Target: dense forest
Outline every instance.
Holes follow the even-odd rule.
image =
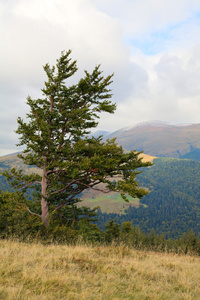
[[[155,165],[147,169],[144,169],[142,173],[137,176],[139,183],[149,189],[150,193],[142,198],[139,208],[131,207],[131,206],[126,210],[126,214],[111,214],[103,213],[99,209],[99,217],[98,226],[103,229],[105,224],[110,220],[114,219],[117,223],[121,224],[125,221],[131,221],[134,226],[139,227],[143,232],[150,233],[153,228],[157,234],[164,234],[168,238],[178,238],[185,232],[187,232],[192,229],[196,234],[200,234],[200,182],[199,178],[200,170],[200,162],[184,159],[159,158],[154,160]]]

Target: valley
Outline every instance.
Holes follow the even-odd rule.
[[[141,200],[129,197],[129,202],[125,202],[118,193],[113,192],[105,194],[92,190],[86,190],[80,195],[81,201],[78,206],[85,206],[91,208],[99,207],[98,213],[99,219],[97,225],[103,230],[107,222],[113,219],[120,224],[127,221],[131,221],[133,226],[137,226],[146,233],[150,233],[152,228],[159,234],[163,234],[168,238],[178,238],[185,232],[193,230],[197,235],[200,231],[200,163],[198,158],[200,143],[200,124],[180,125],[174,125],[156,123],[152,124],[142,124],[126,130],[118,131],[110,135],[106,132],[106,138],[111,138],[116,134],[117,140],[128,151],[132,147],[145,152],[140,154],[143,160],[153,162],[154,166],[144,169],[142,173],[137,175],[136,179],[140,185],[146,188],[150,191],[148,195],[143,197]],[[24,166],[16,154],[7,156],[0,157],[0,171],[12,169],[12,167],[23,168],[27,173],[38,172],[38,169],[33,166]],[[5,190],[10,190],[10,187],[2,176],[0,176],[0,189]]]

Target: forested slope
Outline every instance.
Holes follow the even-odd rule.
[[[142,205],[134,207],[132,204],[125,210],[126,214],[108,213],[102,213],[99,209],[99,220],[98,225],[103,229],[105,224],[112,219],[121,224],[124,221],[132,221],[133,226],[137,226],[142,230],[147,233],[151,232],[152,228],[158,233],[163,234],[167,237],[179,238],[184,232],[187,232],[192,229],[196,234],[200,234],[200,162],[187,159],[158,158],[154,160],[155,165],[148,168],[144,168],[142,173],[137,176],[139,183],[150,190],[150,193],[140,201]],[[0,172],[4,169],[9,169],[14,166],[21,168],[20,161],[15,155],[6,157],[0,159]],[[0,176],[0,189],[3,190],[9,189],[9,186],[4,179],[3,176]],[[108,211],[111,211],[109,204],[109,198],[106,198],[106,194],[101,197],[105,196],[105,201],[107,201]],[[34,168],[27,168],[26,172],[33,172],[37,170]],[[95,201],[95,194],[92,200],[96,206],[101,204]],[[126,203],[120,201],[122,206]],[[110,206],[114,205],[110,200]],[[123,208],[127,208],[125,204]]]
[[[176,238],[181,236],[185,232],[187,232],[192,229],[196,234],[200,234],[200,163],[192,160],[164,158],[159,158],[154,160],[155,165],[145,170],[137,177],[139,182],[144,186],[149,188],[150,193],[141,200],[141,204],[147,204],[147,208],[142,205],[138,208],[130,207],[126,210],[126,215],[108,214],[102,214],[100,211],[100,217],[98,225],[103,229],[103,224],[112,219],[120,223],[124,221],[132,221],[133,226],[139,226],[140,229],[148,233],[152,228],[155,229],[156,233],[161,233],[168,237]]]

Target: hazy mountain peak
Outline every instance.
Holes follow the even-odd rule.
[[[139,123],[135,125],[129,126],[122,129],[122,131],[125,131],[140,127],[178,127],[187,126],[194,125],[191,123],[177,123],[167,122],[158,120],[155,120],[151,121],[147,121]]]
[[[142,126],[169,126],[173,125],[171,123],[157,120],[152,120],[154,121],[150,121],[142,122],[136,125],[135,127]]]

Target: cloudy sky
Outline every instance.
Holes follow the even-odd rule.
[[[0,60],[0,156],[20,150],[15,145],[18,141],[18,137],[14,132],[17,128],[17,116],[25,117],[28,110],[25,99],[29,95],[34,98],[40,97],[45,76],[42,66],[48,62],[54,65],[62,50],[72,49],[72,58],[78,61],[79,72],[77,76],[82,76],[84,69],[92,71],[95,66],[100,63],[105,76],[114,72],[114,81],[112,85],[113,101],[117,103],[117,112],[113,115],[103,114],[98,129],[112,131],[142,122],[156,120],[177,123],[200,123],[200,0],[69,0],[0,0],[0,35],[1,39]]]

